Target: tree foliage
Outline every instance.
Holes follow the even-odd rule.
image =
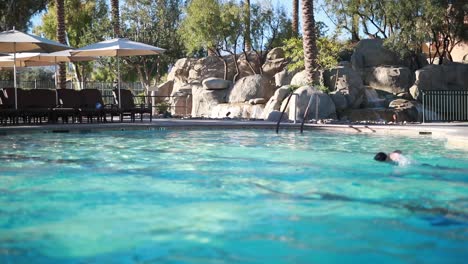
[[[187,49],[192,55],[197,53],[201,50],[205,50],[210,54],[218,56],[225,63],[225,78],[227,75],[227,64],[224,55],[229,54],[234,57],[234,62],[237,63],[238,55],[243,52],[248,53],[245,43],[250,41],[250,48],[256,54],[260,64],[264,63],[269,50],[280,44],[283,40],[292,36],[291,22],[284,10],[280,8],[274,8],[270,1],[263,1],[260,3],[250,4],[249,14],[250,20],[250,24],[246,26],[245,14],[246,10],[245,5],[236,1],[204,0],[192,0],[189,4],[186,11],[186,15],[179,32]],[[248,39],[245,35],[250,33]],[[237,74],[239,69],[236,66]]]
[[[252,5],[252,34],[251,38],[253,39],[254,47],[255,51],[262,51],[266,53],[270,50],[275,47],[281,46],[284,40],[291,38],[294,34],[291,23],[292,23],[285,10],[281,6],[275,7],[271,4],[271,1],[266,1]],[[263,58],[262,63],[263,63],[265,58]]]
[[[338,64],[339,60],[339,56],[341,52],[347,49],[347,43],[341,42],[334,38],[323,37],[319,37],[317,40],[318,53],[317,60],[317,64],[319,69],[329,69],[334,67]],[[284,42],[283,48],[285,51],[285,55],[289,62],[288,66],[288,70],[293,71],[302,70],[305,68],[304,61],[303,40],[300,38],[290,38]]]
[[[104,0],[65,0],[65,27],[68,44],[78,48],[93,43],[101,41],[111,34],[109,29],[110,23],[108,16],[108,8]],[[34,33],[39,34],[44,34],[46,38],[57,40],[56,30],[57,28],[57,9],[54,1],[51,1],[48,6],[48,12],[42,16],[42,24],[33,29]],[[76,78],[80,81],[84,81],[87,77],[90,78],[93,67],[93,63],[83,62],[78,63],[73,63],[75,70]]]
[[[30,20],[32,16],[44,10],[49,0],[2,0],[0,3],[0,31],[10,30],[14,28],[21,31],[25,31],[32,25]]]
[[[193,54],[201,49],[214,52],[216,48],[220,43],[222,38],[220,36],[223,29],[220,22],[221,18],[221,8],[218,0],[192,0],[188,5],[185,18],[182,22],[181,27],[179,32],[186,48],[189,53]]]
[[[159,81],[160,77],[166,72],[171,64],[184,55],[184,48],[177,30],[179,27],[182,14],[183,0],[127,0],[121,11],[122,24],[122,33],[126,38],[167,49],[167,50],[162,56],[138,56],[125,58],[126,65],[128,73],[135,72],[138,78],[143,85],[147,87],[153,84],[153,80]]]
[[[468,2],[463,0],[382,0],[378,1],[372,0],[326,0],[326,11],[338,27],[352,33],[356,21],[360,21],[360,30],[368,37],[385,39],[385,44],[403,57],[410,56],[420,52],[423,43],[430,42],[437,47],[434,56],[440,57],[440,64],[445,57],[451,60],[450,53],[459,42],[468,39],[464,19],[468,14]]]

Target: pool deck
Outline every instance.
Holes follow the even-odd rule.
[[[153,119],[152,122],[147,121],[131,123],[129,122],[119,123],[65,124],[19,125],[21,126],[4,126],[0,127],[0,135],[5,135],[17,133],[61,133],[91,131],[113,130],[166,129],[185,129],[236,128],[257,128],[270,129],[274,130],[276,127],[276,122],[260,121],[246,121],[225,119],[221,120],[199,119]],[[388,125],[370,124],[305,124],[304,130],[322,130],[348,132],[356,133],[391,134],[406,136],[443,138],[447,140],[447,145],[454,148],[468,149],[468,123],[427,123],[423,124]],[[285,129],[294,130],[299,130],[301,124],[297,123],[281,123],[280,131]]]

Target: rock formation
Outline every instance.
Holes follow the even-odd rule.
[[[431,65],[415,70],[414,60],[402,60],[394,53],[384,47],[382,39],[361,40],[356,46],[350,60],[341,62],[337,67],[323,71],[320,75],[323,86],[313,87],[309,85],[304,71],[288,71],[284,51],[280,48],[275,48],[267,54],[265,61],[262,65],[256,53],[250,52],[237,56],[238,74],[236,70],[233,55],[222,58],[227,62],[227,80],[224,80],[225,71],[223,60],[217,57],[209,57],[198,59],[181,59],[176,62],[169,74],[166,82],[160,85],[154,94],[162,96],[171,95],[172,115],[186,115],[190,113],[192,117],[223,118],[251,118],[277,121],[285,107],[286,114],[282,117],[291,120],[301,120],[310,101],[311,105],[307,119],[335,118],[351,121],[417,121],[421,119],[421,104],[415,100],[421,100],[421,90],[441,89],[445,90],[468,90],[468,64],[456,64]],[[423,57],[417,57],[417,65],[425,65]],[[286,100],[293,91],[294,95],[286,109]],[[154,102],[160,104],[161,99]],[[327,93],[320,91],[328,89]]]

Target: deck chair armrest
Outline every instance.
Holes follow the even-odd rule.
[[[112,109],[117,108],[118,110],[119,106],[116,104],[106,104],[105,103],[104,108],[108,108]]]

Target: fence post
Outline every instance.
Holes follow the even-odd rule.
[[[423,111],[422,116],[422,123],[425,123],[425,113],[426,109],[425,102],[425,92],[426,91],[422,90],[422,113]]]
[[[316,110],[315,114],[315,118],[318,123],[318,114],[319,110],[318,112],[319,107],[319,103],[320,99],[317,93],[315,94],[316,98],[316,102],[315,107],[316,109],[314,110]]]

